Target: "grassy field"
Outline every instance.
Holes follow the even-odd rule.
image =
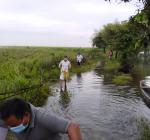
[[[60,71],[58,67],[58,65],[61,59],[63,59],[64,55],[67,55],[72,64],[71,74],[75,73],[76,72],[82,72],[87,70],[98,60],[100,55],[101,55],[99,50],[97,49],[85,48],[86,49],[80,48],[70,48],[36,47],[16,47],[12,48],[7,47],[9,48],[0,48],[0,99],[1,99],[16,95],[16,96],[20,95],[26,99],[30,101],[35,100],[36,97],[40,98],[41,100],[47,96],[50,92],[49,86],[51,82],[55,82],[59,80],[59,75]],[[76,56],[77,52],[81,52],[84,56],[86,58],[82,68],[77,67],[76,64]]]

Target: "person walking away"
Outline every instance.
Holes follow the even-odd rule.
[[[81,65],[83,58],[83,56],[79,53],[81,52],[79,52],[76,57],[77,61],[77,65]]]
[[[109,60],[110,59],[111,59],[113,55],[113,51],[111,49],[108,53]]]
[[[64,59],[60,61],[62,62],[59,63],[59,68],[61,69],[60,76],[60,91],[63,91],[63,88],[66,92],[67,89],[66,82],[69,76],[69,69],[71,68],[71,64],[70,61],[69,61],[67,56],[64,56]]]
[[[7,131],[10,131],[16,136],[17,140],[61,140],[61,138],[60,134],[67,134],[69,138],[69,140],[82,140],[81,136],[80,129],[78,125],[70,121],[52,114],[53,113],[48,112],[48,111],[38,107],[33,106],[32,104],[18,98],[13,98],[3,102],[0,107],[0,131],[1,129],[0,133],[0,140],[6,140]]]

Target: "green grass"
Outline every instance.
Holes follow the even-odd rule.
[[[98,61],[100,55],[102,55],[99,50],[100,49],[82,48],[65,48],[43,47],[16,47],[12,48],[0,48],[0,93],[3,93],[14,92],[9,94],[0,95],[0,99],[7,97],[12,94],[16,94],[22,89],[29,88],[35,85],[37,85],[44,84],[45,88],[44,86],[45,91],[43,91],[42,87],[29,90],[30,91],[23,91],[23,93],[21,96],[30,100],[34,97],[35,93],[39,93],[38,97],[41,93],[42,95],[46,96],[46,91],[48,95],[50,92],[47,90],[46,85],[49,86],[51,81],[52,82],[57,82],[59,79],[59,75],[60,71],[58,67],[59,62],[63,59],[64,55],[67,55],[72,64],[71,75],[74,73],[81,71],[82,72],[89,70],[93,65],[97,61]],[[85,56],[86,60],[82,67],[78,67],[76,64],[76,55],[79,51]]]
[[[118,69],[120,65],[119,61],[115,60],[109,60],[107,59],[105,63],[104,70],[104,71],[113,73],[117,73],[118,71]]]
[[[120,65],[120,61],[115,59],[108,60],[110,59],[106,58],[105,60],[105,64],[103,69],[104,71],[104,81],[111,82],[117,85],[125,85],[130,83],[133,79],[131,75],[129,74],[124,74],[120,72],[119,71]]]
[[[70,76],[71,75],[75,73],[84,72],[90,70],[95,64],[100,59],[98,58],[103,57],[103,54],[98,50],[100,49],[93,49],[87,48],[83,49],[75,48],[43,48],[45,47],[37,48],[28,48],[30,47],[22,48],[16,47],[14,48],[0,48],[0,93],[14,91],[15,96],[23,98],[37,106],[39,106],[43,105],[43,104],[47,98],[51,93],[50,89],[49,88],[52,83],[50,82],[56,82],[60,79],[59,78],[60,71],[58,67],[59,62],[63,59],[64,55],[68,55],[70,62],[71,60],[72,67],[70,72]],[[86,59],[85,63],[82,64],[82,66],[77,66],[76,63],[76,55],[79,51],[84,55]],[[65,107],[69,104],[70,100],[70,97],[68,93],[60,94],[61,98],[60,103]],[[26,91],[22,91],[22,93],[21,94],[17,94],[20,89],[26,88],[30,88],[31,86],[31,89]],[[14,137],[10,134],[9,134],[7,139],[12,140],[14,140]],[[40,85],[38,84],[43,84],[43,86],[41,87],[32,88],[32,86],[36,85]],[[6,97],[7,97],[11,94],[7,95],[0,95],[0,99]]]
[[[124,85],[130,83],[132,81],[132,77],[130,75],[126,74],[121,74],[123,75],[115,76],[115,77],[112,81],[114,84],[119,85]]]

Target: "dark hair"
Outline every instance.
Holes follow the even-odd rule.
[[[22,119],[27,111],[28,112],[30,113],[31,112],[30,107],[30,105],[22,99],[16,98],[11,98],[13,99],[6,100],[0,107],[0,116],[2,120],[6,120],[8,118],[12,115],[13,115],[18,119]]]

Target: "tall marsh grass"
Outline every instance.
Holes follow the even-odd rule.
[[[0,99],[1,99],[5,97],[10,97],[8,96],[11,95],[17,94],[17,92],[23,89],[33,87],[31,86],[38,85],[44,85],[44,89],[43,87],[39,87],[37,92],[37,87],[36,88],[29,91],[24,89],[23,93],[26,93],[21,95],[23,97],[29,92],[27,99],[29,100],[35,96],[32,96],[31,92],[35,93],[38,92],[46,96],[46,91],[48,95],[49,93],[49,89],[48,91],[49,82],[56,81],[59,79],[59,75],[60,69],[59,71],[58,65],[61,59],[63,59],[64,55],[67,55],[72,64],[72,73],[76,72],[77,69],[79,69],[76,65],[76,55],[79,51],[85,56],[86,60],[85,67],[83,66],[82,68],[84,72],[88,67],[95,62],[92,60],[96,60],[99,57],[100,53],[98,49],[84,48],[86,49],[80,48],[54,48],[50,47],[45,48],[43,47],[39,48],[33,47],[15,47],[13,48],[0,48]],[[5,94],[9,94],[9,95],[5,95]]]

